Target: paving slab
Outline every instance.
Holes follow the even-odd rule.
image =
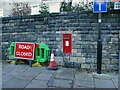
[[[20,66],[17,66],[9,72],[6,73],[8,74],[4,74],[7,75],[12,76],[16,76],[20,74],[21,73],[22,73],[28,69],[28,67],[22,66],[24,67]],[[3,76],[4,76],[4,75],[3,75]]]
[[[114,83],[116,88],[118,88],[118,83]]]
[[[7,74],[3,75],[2,78],[2,82],[4,83],[9,80],[13,78],[14,77],[15,77],[21,73],[25,71],[25,69],[24,69],[19,66],[17,67],[12,70],[10,71],[12,72],[7,72]]]
[[[15,77],[15,78],[23,80],[32,80],[37,76],[34,74],[25,74],[27,75],[22,75]]]
[[[23,88],[30,83],[30,80],[23,80],[15,78],[12,79],[8,81],[1,86],[4,88]]]
[[[101,74],[93,73],[93,77],[96,79],[107,80],[111,79],[110,75],[106,74]]]
[[[72,80],[68,80],[60,79],[54,79],[54,83],[53,86],[57,88],[71,88],[72,86]]]
[[[57,88],[53,86],[49,86],[45,89],[48,90],[57,90]]]
[[[3,63],[2,64],[2,68],[6,68],[5,69],[9,67],[13,68],[14,68],[15,65],[14,64],[10,64],[10,63],[5,62]],[[13,67],[11,67],[11,66],[12,66]],[[10,69],[11,68],[9,68],[9,69]]]
[[[41,72],[44,74],[54,74],[59,70],[48,70],[47,68],[43,68],[45,69]]]
[[[40,73],[39,75],[35,77],[35,79],[40,80],[48,80],[46,81],[50,80],[50,78],[54,75],[52,74],[48,74]]]
[[[112,79],[113,82],[116,88],[118,88],[118,79],[114,79],[116,78]]]
[[[61,68],[57,74],[55,78],[67,79],[71,80],[74,79],[75,73],[76,72],[75,69],[69,68]]]
[[[21,73],[29,68],[27,65],[12,65],[12,64],[8,65],[9,67],[5,68],[2,69],[2,72],[4,76],[4,75],[12,72],[13,73],[14,74],[14,73]],[[13,73],[13,72],[15,72]],[[7,66],[7,65],[6,65]]]
[[[3,84],[9,80],[13,78],[14,78],[14,77],[8,74],[4,75],[2,77],[2,82]]]
[[[15,69],[15,65],[11,64],[3,64],[2,67],[2,75],[4,75],[10,72]]]
[[[95,79],[95,88],[116,88],[113,82],[111,81],[113,80],[107,80]]]
[[[88,81],[84,80],[86,81],[82,80],[79,80],[75,79],[74,81],[73,88],[92,88],[93,90],[94,86],[94,82],[92,81]]]
[[[119,90],[116,88],[96,88],[93,90]]]
[[[37,80],[32,80],[32,82],[28,84],[25,88],[47,88],[47,81]]]
[[[93,81],[93,75],[89,73],[83,72],[76,72],[75,77],[75,79],[82,80]]]
[[[33,80],[38,74],[39,76],[39,74],[41,71],[42,70],[38,67],[29,67],[29,69],[28,69],[24,72],[20,74],[17,76],[16,77],[16,78],[26,80]]]
[[[62,88],[60,87],[60,88],[56,88],[56,87],[50,87],[50,88],[46,88],[46,90],[74,90],[73,88]],[[76,89],[75,90],[76,90]]]
[[[42,66],[41,68],[39,67],[29,67],[24,73],[28,74],[26,73],[31,74],[38,74],[43,70]]]
[[[118,83],[118,77],[119,79],[118,75],[110,75],[111,78],[114,83]]]

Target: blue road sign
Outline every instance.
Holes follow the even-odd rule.
[[[98,1],[100,1],[100,0],[94,0],[94,2],[93,2],[93,11],[94,13],[107,12],[107,3],[106,0],[103,0],[103,2],[100,3]],[[101,1],[102,1],[102,0]]]

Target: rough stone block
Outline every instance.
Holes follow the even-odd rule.
[[[114,69],[114,65],[108,64],[106,66],[107,71],[108,70],[113,70]]]
[[[90,69],[90,65],[88,64],[81,64],[81,68],[84,69]]]

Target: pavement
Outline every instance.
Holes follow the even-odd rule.
[[[47,70],[47,68],[42,66],[38,67],[29,67],[29,65],[24,64],[16,65],[7,63],[3,63],[2,66],[2,88],[92,88],[89,90],[95,90],[97,88],[113,88],[110,90],[117,90],[118,86],[118,74],[116,73],[98,74],[96,72],[92,72],[88,73],[84,71],[82,71],[72,68],[58,67],[58,70]]]

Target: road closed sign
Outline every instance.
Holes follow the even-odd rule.
[[[14,50],[15,48],[14,53],[14,58],[21,59],[35,60],[34,59],[34,52],[35,44],[34,43],[22,42],[15,42],[15,46]]]

